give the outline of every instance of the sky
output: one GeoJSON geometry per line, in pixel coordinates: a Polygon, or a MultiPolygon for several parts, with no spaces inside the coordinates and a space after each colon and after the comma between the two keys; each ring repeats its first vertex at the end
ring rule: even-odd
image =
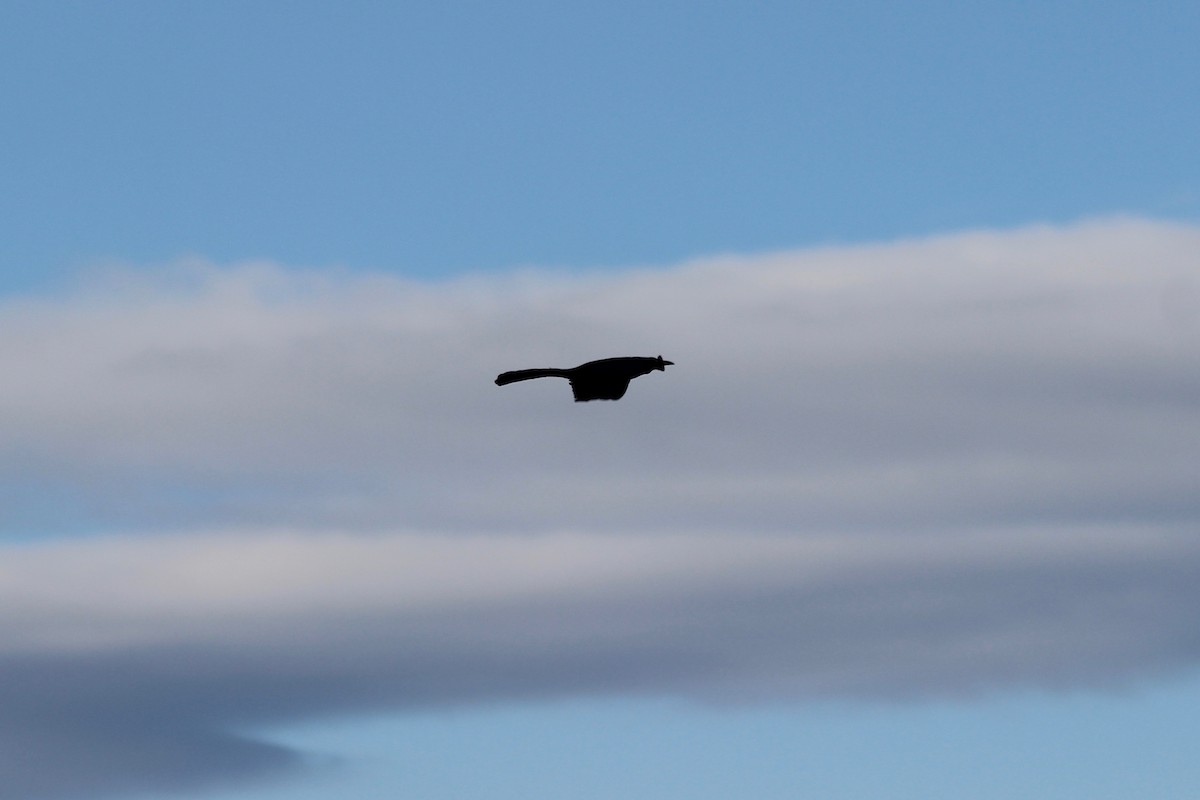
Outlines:
{"type": "Polygon", "coordinates": [[[510,3],[24,2],[0,2],[0,370],[0,800],[248,800],[588,798],[1186,798],[1200,779],[1192,748],[1200,689],[1200,212],[1200,10],[1192,3],[510,3]],[[660,353],[675,365],[636,380],[620,402],[575,403],[562,380],[492,385],[499,371],[660,353]]]}

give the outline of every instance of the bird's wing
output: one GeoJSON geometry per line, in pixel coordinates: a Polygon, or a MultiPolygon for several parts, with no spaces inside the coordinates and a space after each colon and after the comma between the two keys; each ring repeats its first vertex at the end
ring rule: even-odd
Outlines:
{"type": "Polygon", "coordinates": [[[570,382],[575,401],[606,400],[618,400],[625,394],[631,379],[611,378],[601,379],[572,378],[570,382]]]}

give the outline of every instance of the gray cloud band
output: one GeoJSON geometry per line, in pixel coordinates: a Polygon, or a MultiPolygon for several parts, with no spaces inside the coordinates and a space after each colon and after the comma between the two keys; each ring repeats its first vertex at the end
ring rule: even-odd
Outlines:
{"type": "Polygon", "coordinates": [[[1200,595],[1195,454],[1200,451],[1200,335],[1195,228],[1116,220],[1071,228],[971,234],[919,242],[707,261],[665,270],[576,277],[536,275],[422,286],[376,277],[337,282],[265,268],[196,271],[187,291],[136,280],[85,295],[6,305],[0,313],[12,334],[0,354],[10,381],[1,393],[0,469],[20,486],[1,520],[10,531],[119,529],[143,533],[6,545],[0,576],[0,654],[8,747],[0,748],[0,797],[61,797],[147,787],[162,791],[296,764],[297,755],[229,734],[251,726],[343,712],[597,692],[658,692],[714,699],[944,697],[1017,687],[1101,686],[1194,667],[1200,655],[1193,613],[1200,595]],[[565,387],[535,382],[497,391],[490,379],[509,363],[573,363],[604,355],[663,353],[679,366],[617,404],[573,404],[565,387]]]}

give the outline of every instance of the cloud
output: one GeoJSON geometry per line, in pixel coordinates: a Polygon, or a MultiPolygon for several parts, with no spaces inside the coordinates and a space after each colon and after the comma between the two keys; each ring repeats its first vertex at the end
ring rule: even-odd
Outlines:
{"type": "Polygon", "coordinates": [[[1200,504],[1193,472],[1200,441],[1200,230],[1186,226],[1116,219],[1068,227],[970,233],[921,241],[703,260],[674,267],[571,276],[533,271],[436,283],[247,266],[180,265],[165,280],[129,272],[70,295],[7,302],[0,365],[11,378],[0,393],[0,471],[16,487],[0,522],[23,539],[5,546],[0,566],[0,704],[11,722],[0,757],[0,797],[61,797],[145,788],[163,791],[294,767],[303,757],[236,734],[256,726],[335,713],[606,692],[675,694],[710,700],[953,697],[1023,687],[1101,687],[1196,667],[1200,654],[1193,613],[1200,598],[1200,504]],[[678,366],[637,380],[620,403],[575,404],[562,381],[492,386],[501,370],[660,352],[678,366]]]}
{"type": "Polygon", "coordinates": [[[1192,530],[1112,525],[1101,527],[1036,526],[988,531],[872,536],[560,533],[547,535],[478,535],[240,532],[159,538],[71,540],[8,549],[0,579],[0,601],[7,611],[0,634],[0,701],[13,747],[0,758],[0,798],[73,796],[75,789],[184,788],[217,778],[250,777],[303,763],[302,757],[234,734],[243,728],[327,714],[605,693],[662,693],[720,702],[784,699],[961,697],[1013,687],[1066,688],[1111,685],[1195,665],[1200,653],[1193,612],[1199,600],[1200,543],[1192,530]]]}

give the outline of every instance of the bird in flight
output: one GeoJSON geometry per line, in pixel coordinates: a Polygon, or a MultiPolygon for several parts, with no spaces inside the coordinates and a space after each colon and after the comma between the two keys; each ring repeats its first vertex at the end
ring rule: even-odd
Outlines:
{"type": "Polygon", "coordinates": [[[564,377],[569,380],[575,401],[606,400],[618,400],[624,395],[632,379],[656,370],[665,371],[665,367],[674,363],[664,360],[661,355],[657,357],[618,357],[591,361],[570,369],[551,368],[529,369],[504,372],[496,378],[495,383],[500,386],[519,381],[545,377],[564,377]]]}

